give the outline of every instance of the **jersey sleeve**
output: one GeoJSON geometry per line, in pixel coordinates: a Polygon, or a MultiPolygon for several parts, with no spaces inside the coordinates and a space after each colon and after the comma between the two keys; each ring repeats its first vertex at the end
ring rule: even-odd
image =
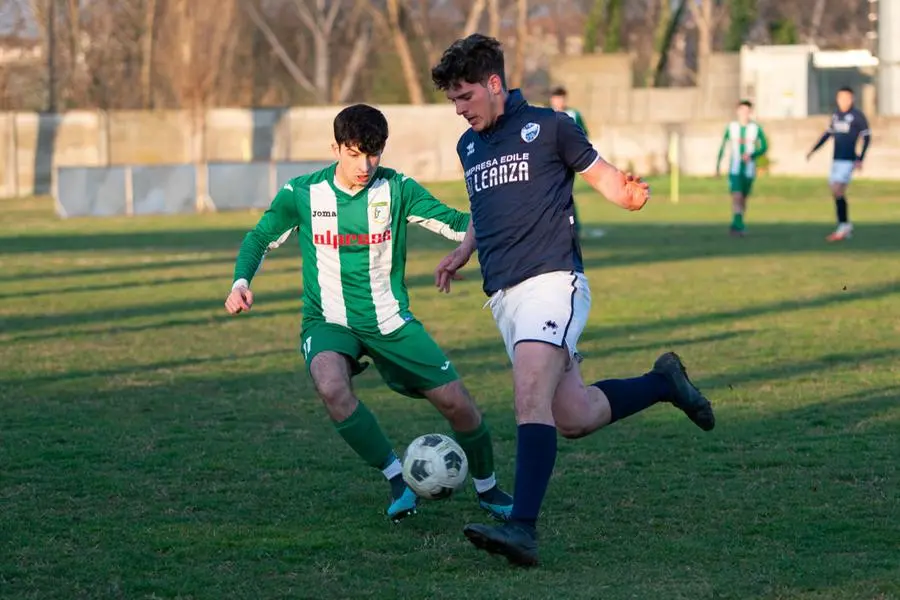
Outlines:
{"type": "Polygon", "coordinates": [[[461,242],[464,238],[469,224],[470,215],[452,208],[446,205],[437,199],[426,189],[413,179],[402,175],[397,176],[401,178],[400,192],[407,222],[418,225],[430,231],[453,241],[461,242]]]}
{"type": "Polygon", "coordinates": [[[599,154],[589,141],[584,130],[574,120],[564,113],[555,114],[556,121],[557,139],[557,150],[564,163],[573,170],[580,173],[589,169],[599,158],[599,154]]]}
{"type": "Polygon", "coordinates": [[[260,267],[265,256],[269,251],[276,248],[285,242],[292,232],[299,227],[299,215],[297,210],[296,193],[292,183],[288,183],[278,192],[269,207],[260,219],[255,228],[246,234],[240,247],[234,269],[234,282],[243,280],[248,285],[260,267]]]}
{"type": "Polygon", "coordinates": [[[768,141],[764,131],[762,127],[758,125],[758,130],[757,147],[752,154],[752,158],[755,159],[765,155],[768,150],[768,141]]]}
{"type": "Polygon", "coordinates": [[[718,153],[717,162],[717,169],[721,164],[721,162],[724,156],[726,145],[730,137],[730,127],[726,126],[720,146],[718,153]]]}
{"type": "Polygon", "coordinates": [[[825,144],[828,140],[834,133],[834,116],[833,114],[830,120],[826,129],[810,151],[810,155],[815,152],[825,144]]]}
{"type": "Polygon", "coordinates": [[[589,139],[590,135],[585,123],[583,116],[581,112],[576,110],[575,112],[576,118],[576,124],[580,126],[584,132],[586,137],[589,139]]]}
{"type": "Polygon", "coordinates": [[[858,156],[858,161],[863,161],[871,141],[871,130],[867,119],[861,111],[859,111],[857,116],[859,132],[858,136],[863,138],[862,147],[858,156]]]}

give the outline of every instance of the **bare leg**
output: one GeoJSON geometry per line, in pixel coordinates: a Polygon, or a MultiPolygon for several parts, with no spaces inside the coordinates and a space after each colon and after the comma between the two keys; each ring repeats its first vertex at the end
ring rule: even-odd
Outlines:
{"type": "Polygon", "coordinates": [[[335,428],[348,445],[369,465],[380,470],[391,485],[392,497],[396,499],[402,495],[406,487],[402,480],[400,464],[387,437],[375,417],[368,409],[354,394],[351,386],[349,361],[344,355],[334,352],[321,352],[314,357],[310,364],[310,372],[318,394],[334,424],[335,428]]]}
{"type": "Polygon", "coordinates": [[[483,508],[492,514],[495,518],[507,519],[512,509],[512,498],[498,487],[495,472],[493,445],[490,433],[474,400],[459,379],[434,389],[423,392],[428,399],[447,420],[454,432],[456,439],[469,459],[469,468],[475,489],[483,508]]]}
{"type": "Polygon", "coordinates": [[[604,392],[595,386],[586,386],[583,381],[579,367],[573,360],[573,365],[564,375],[557,389],[553,399],[553,414],[557,429],[561,435],[572,440],[585,436],[611,423],[611,409],[609,401],[604,392]]]}

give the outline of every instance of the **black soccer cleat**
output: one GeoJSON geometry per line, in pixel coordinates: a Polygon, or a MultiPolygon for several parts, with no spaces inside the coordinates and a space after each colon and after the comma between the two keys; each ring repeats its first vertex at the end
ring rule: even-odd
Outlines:
{"type": "Polygon", "coordinates": [[[514,522],[507,522],[500,525],[471,524],[466,526],[463,531],[468,540],[476,547],[489,553],[505,556],[509,562],[515,565],[526,567],[537,566],[538,560],[537,533],[533,527],[514,522]]]}
{"type": "Polygon", "coordinates": [[[715,425],[715,416],[710,402],[690,380],[685,367],[678,355],[672,351],[662,354],[655,362],[651,372],[662,374],[671,383],[674,393],[670,401],[674,405],[680,409],[699,427],[705,431],[711,431],[715,425]]]}

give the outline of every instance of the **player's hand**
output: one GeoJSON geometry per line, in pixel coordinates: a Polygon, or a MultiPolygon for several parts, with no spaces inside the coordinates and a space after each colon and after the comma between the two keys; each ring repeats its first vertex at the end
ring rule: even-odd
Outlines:
{"type": "Polygon", "coordinates": [[[857,160],[855,161],[854,162],[854,170],[861,171],[862,169],[862,161],[858,160],[857,160]]]}
{"type": "Polygon", "coordinates": [[[469,261],[471,254],[460,248],[457,248],[443,259],[441,261],[435,270],[435,284],[440,292],[450,293],[450,282],[454,280],[460,280],[464,278],[456,272],[469,261]]]}
{"type": "Polygon", "coordinates": [[[649,199],[650,195],[650,191],[649,184],[642,181],[640,177],[636,177],[629,173],[621,173],[620,171],[618,175],[621,185],[619,198],[617,200],[617,204],[630,211],[636,211],[641,209],[649,199]]]}
{"type": "Polygon", "coordinates": [[[229,314],[233,315],[250,310],[253,303],[253,293],[248,287],[240,286],[233,289],[228,296],[225,302],[225,307],[229,314]]]}
{"type": "Polygon", "coordinates": [[[742,158],[744,162],[749,163],[752,159],[752,155],[748,153],[744,153],[746,154],[743,154],[742,158]]]}

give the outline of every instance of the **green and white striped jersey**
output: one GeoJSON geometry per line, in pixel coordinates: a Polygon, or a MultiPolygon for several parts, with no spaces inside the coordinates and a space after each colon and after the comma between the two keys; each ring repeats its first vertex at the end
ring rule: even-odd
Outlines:
{"type": "Polygon", "coordinates": [[[717,165],[721,163],[727,145],[729,149],[730,159],[729,174],[753,178],[756,174],[755,160],[767,152],[767,139],[761,126],[752,120],[745,127],[738,121],[732,121],[726,128],[719,151],[717,165]],[[747,161],[743,160],[743,155],[750,155],[751,159],[747,161]]]}
{"type": "Polygon", "coordinates": [[[367,333],[390,334],[412,319],[405,280],[407,227],[411,222],[452,240],[462,241],[471,216],[442,204],[417,182],[393,170],[379,167],[366,187],[352,195],[335,184],[336,163],[325,169],[290,180],[278,193],[254,229],[245,236],[236,261],[234,281],[251,281],[268,252],[284,243],[293,231],[297,231],[303,259],[303,323],[319,320],[367,333]]]}

